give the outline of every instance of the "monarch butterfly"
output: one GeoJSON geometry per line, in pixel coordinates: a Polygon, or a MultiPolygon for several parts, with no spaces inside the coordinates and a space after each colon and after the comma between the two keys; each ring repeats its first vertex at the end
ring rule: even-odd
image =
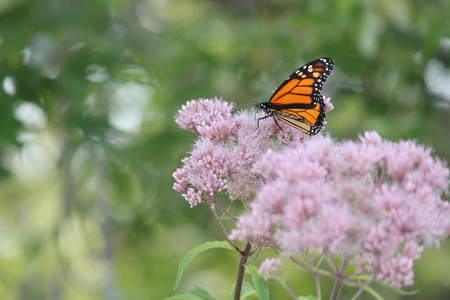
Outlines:
{"type": "Polygon", "coordinates": [[[266,116],[259,119],[257,121],[270,117],[276,118],[300,130],[309,135],[314,135],[320,132],[324,120],[326,116],[325,111],[325,106],[322,94],[321,94],[323,85],[333,69],[334,63],[333,58],[323,57],[306,64],[298,69],[283,82],[276,90],[269,101],[257,105],[257,108],[265,112],[266,116]]]}

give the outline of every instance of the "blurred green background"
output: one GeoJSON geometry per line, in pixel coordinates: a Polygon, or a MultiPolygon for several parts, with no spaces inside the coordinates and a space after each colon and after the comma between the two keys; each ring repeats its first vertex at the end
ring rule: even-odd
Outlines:
{"type": "MultiPolygon", "coordinates": [[[[328,114],[326,131],[336,139],[355,138],[366,130],[377,130],[383,137],[393,140],[412,138],[435,149],[435,154],[450,161],[450,0],[413,0],[257,1],[226,0],[195,1],[191,0],[91,1],[69,0],[0,0],[0,109],[0,299],[161,299],[171,295],[178,263],[188,250],[203,242],[224,239],[207,206],[190,209],[180,194],[172,191],[172,173],[190,149],[195,136],[177,127],[173,117],[182,104],[191,99],[221,97],[242,107],[269,99],[273,90],[292,72],[306,62],[324,56],[335,58],[335,70],[325,86],[324,94],[332,98],[335,109],[328,114]]],[[[206,288],[218,299],[227,299],[236,275],[239,256],[224,250],[213,250],[196,258],[183,275],[181,288],[187,291],[198,285],[206,288]]],[[[415,266],[415,285],[407,290],[420,289],[419,295],[401,297],[380,286],[375,287],[388,299],[450,299],[450,242],[438,250],[426,250],[415,266]]],[[[313,278],[307,274],[290,272],[289,283],[299,295],[314,294],[313,278]]],[[[270,281],[271,299],[289,299],[288,294],[275,282],[270,281]]],[[[348,299],[356,291],[346,288],[342,299],[348,299]]],[[[374,299],[365,294],[361,299],[374,299]]]]}

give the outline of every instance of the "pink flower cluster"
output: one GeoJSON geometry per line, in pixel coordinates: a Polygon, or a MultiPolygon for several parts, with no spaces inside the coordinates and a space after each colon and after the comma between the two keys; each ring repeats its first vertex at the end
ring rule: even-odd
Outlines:
{"type": "Polygon", "coordinates": [[[268,258],[263,261],[259,269],[259,272],[266,280],[275,274],[281,267],[282,263],[280,259],[278,258],[268,258]]]}
{"type": "Polygon", "coordinates": [[[280,150],[302,141],[310,137],[284,124],[279,123],[283,129],[283,133],[273,120],[261,120],[258,125],[258,114],[254,111],[249,112],[245,111],[232,114],[233,105],[219,99],[205,100],[201,99],[197,101],[191,101],[184,105],[176,117],[176,122],[184,129],[195,133],[199,135],[189,156],[182,160],[183,166],[175,171],[173,175],[175,179],[174,187],[176,191],[183,192],[183,196],[189,203],[191,207],[206,202],[214,201],[215,196],[226,191],[231,200],[239,199],[247,201],[252,200],[263,183],[263,176],[252,172],[252,165],[269,149],[280,150]],[[283,134],[290,140],[282,138],[283,134]],[[278,135],[278,139],[272,138],[278,135]]]}
{"type": "MultiPolygon", "coordinates": [[[[203,203],[217,203],[216,196],[226,192],[231,200],[239,199],[251,202],[249,213],[239,217],[237,228],[232,231],[230,238],[253,242],[254,246],[276,247],[282,251],[284,256],[296,256],[309,249],[317,249],[328,255],[350,258],[356,270],[386,281],[396,286],[409,285],[413,282],[413,261],[419,258],[425,246],[439,246],[439,240],[450,236],[450,204],[441,199],[441,195],[447,192],[449,171],[445,163],[432,156],[429,149],[412,141],[402,141],[395,143],[384,140],[375,132],[366,132],[358,142],[348,141],[337,143],[330,138],[319,135],[311,137],[279,121],[282,131],[272,119],[257,121],[262,115],[253,111],[232,113],[234,105],[218,99],[189,101],[178,113],[176,120],[180,127],[198,135],[190,155],[182,160],[183,166],[174,172],[174,190],[181,192],[191,207],[203,203]]],[[[260,270],[267,276],[278,267],[278,261],[269,261],[260,270]]],[[[328,111],[333,108],[328,98],[324,100],[328,111]]]]}
{"type": "Polygon", "coordinates": [[[419,258],[424,246],[438,246],[440,239],[448,237],[450,233],[450,204],[440,198],[442,193],[447,192],[449,171],[444,162],[431,156],[430,150],[412,141],[391,142],[383,139],[375,132],[366,132],[359,142],[347,141],[336,143],[331,138],[320,136],[280,151],[270,150],[255,162],[252,171],[266,178],[265,184],[260,187],[248,213],[239,218],[237,229],[232,231],[230,239],[249,240],[279,248],[287,255],[296,256],[309,249],[318,249],[329,255],[351,258],[358,272],[365,272],[399,287],[413,283],[412,262],[419,258]]]}

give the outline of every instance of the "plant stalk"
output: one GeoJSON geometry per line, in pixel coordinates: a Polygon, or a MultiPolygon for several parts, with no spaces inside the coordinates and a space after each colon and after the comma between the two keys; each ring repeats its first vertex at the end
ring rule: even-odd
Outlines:
{"type": "Polygon", "coordinates": [[[239,267],[238,274],[235,287],[235,291],[234,300],[240,300],[241,293],[243,281],[244,276],[245,266],[250,255],[251,246],[250,242],[247,242],[244,251],[241,252],[241,258],[239,267]]]}
{"type": "Polygon", "coordinates": [[[337,275],[333,286],[332,292],[329,299],[331,300],[335,300],[339,299],[339,298],[345,275],[349,262],[349,258],[345,258],[340,269],[336,274],[337,275]]]}

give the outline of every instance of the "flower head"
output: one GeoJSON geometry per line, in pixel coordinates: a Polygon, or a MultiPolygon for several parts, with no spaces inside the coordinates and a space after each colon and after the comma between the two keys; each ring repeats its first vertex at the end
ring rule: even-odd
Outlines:
{"type": "MultiPolygon", "coordinates": [[[[249,212],[239,217],[237,228],[232,231],[230,239],[249,240],[257,247],[278,247],[285,257],[298,255],[310,249],[316,249],[333,256],[344,256],[352,259],[357,271],[365,272],[399,287],[413,283],[413,261],[419,258],[425,246],[438,246],[441,239],[450,235],[450,204],[440,198],[447,191],[449,171],[445,163],[431,155],[431,149],[410,141],[391,142],[383,139],[375,132],[366,132],[356,141],[344,141],[339,144],[326,135],[309,136],[281,122],[259,122],[255,111],[231,113],[234,105],[218,99],[189,101],[178,113],[176,121],[182,128],[197,133],[198,137],[189,156],[182,160],[183,166],[173,173],[175,180],[174,189],[180,192],[192,207],[205,202],[215,201],[216,195],[227,192],[230,200],[240,199],[251,202],[249,212]]],[[[266,277],[279,266],[277,261],[268,260],[261,267],[261,272],[266,277]]],[[[326,111],[333,108],[329,99],[325,99],[326,111]]]]}
{"type": "Polygon", "coordinates": [[[253,171],[253,164],[269,149],[279,150],[304,141],[311,138],[286,124],[280,124],[283,133],[275,122],[258,122],[258,117],[255,111],[249,112],[245,111],[232,114],[233,105],[219,99],[202,99],[197,101],[193,100],[184,105],[176,117],[176,121],[182,128],[195,133],[199,135],[189,156],[183,159],[183,166],[172,173],[175,180],[173,188],[177,191],[182,192],[184,197],[192,207],[205,201],[211,201],[218,194],[227,192],[231,200],[239,199],[249,201],[253,199],[256,193],[264,183],[264,177],[253,171]]]}
{"type": "Polygon", "coordinates": [[[279,259],[267,259],[265,260],[264,260],[259,269],[259,272],[266,280],[274,274],[276,274],[276,273],[281,266],[281,260],[279,259]]]}
{"type": "Polygon", "coordinates": [[[431,150],[411,141],[402,141],[395,143],[384,140],[375,132],[366,132],[358,142],[348,141],[337,143],[325,136],[316,137],[294,147],[276,151],[269,151],[254,164],[253,170],[266,178],[266,183],[260,189],[250,207],[250,212],[241,217],[230,237],[245,240],[256,240],[263,238],[289,255],[297,255],[309,249],[318,249],[330,255],[352,257],[359,270],[367,270],[375,276],[397,286],[412,284],[413,277],[412,262],[420,257],[423,246],[437,244],[449,235],[450,213],[448,202],[442,201],[440,196],[447,186],[449,171],[443,162],[431,156],[431,150]]]}
{"type": "Polygon", "coordinates": [[[216,98],[214,99],[201,99],[197,101],[193,100],[186,103],[178,113],[176,117],[176,121],[179,126],[184,129],[201,135],[214,136],[216,132],[222,135],[230,131],[229,127],[233,125],[229,122],[231,118],[231,112],[235,105],[216,98]]]}

